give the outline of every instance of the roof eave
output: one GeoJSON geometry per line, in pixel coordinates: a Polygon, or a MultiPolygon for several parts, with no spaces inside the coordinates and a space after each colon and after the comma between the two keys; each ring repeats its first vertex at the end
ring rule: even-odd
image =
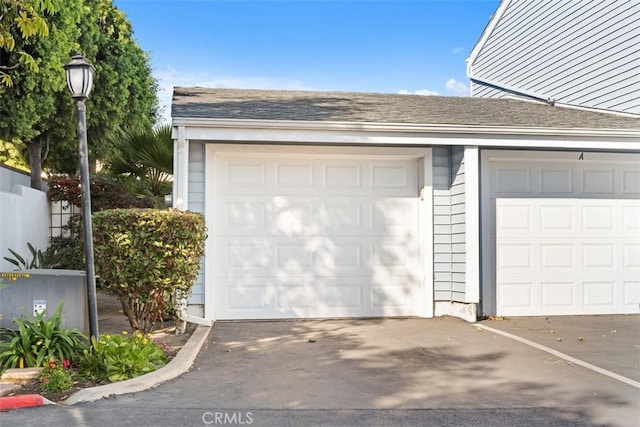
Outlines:
{"type": "Polygon", "coordinates": [[[190,117],[174,117],[172,124],[175,127],[185,126],[190,127],[227,129],[231,128],[242,129],[283,130],[332,131],[398,132],[407,133],[434,134],[483,135],[502,135],[573,137],[596,137],[630,139],[640,142],[640,129],[592,128],[574,128],[503,126],[439,124],[391,123],[362,122],[320,121],[250,119],[219,119],[190,117]]]}

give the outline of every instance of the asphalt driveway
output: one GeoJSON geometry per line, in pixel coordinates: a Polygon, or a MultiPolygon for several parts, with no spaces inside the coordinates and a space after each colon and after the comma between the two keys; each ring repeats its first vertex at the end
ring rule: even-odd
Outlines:
{"type": "Polygon", "coordinates": [[[584,355],[592,364],[602,362],[608,370],[631,376],[637,375],[638,339],[640,316],[615,316],[589,319],[584,317],[572,322],[557,318],[524,318],[470,324],[457,318],[244,322],[217,322],[190,372],[151,390],[69,407],[36,408],[26,413],[4,415],[1,425],[189,425],[218,424],[216,416],[227,417],[236,424],[249,424],[271,426],[341,425],[346,426],[390,425],[397,426],[427,425],[476,426],[515,425],[603,425],[636,426],[640,417],[640,388],[575,364],[562,357],[504,336],[495,331],[517,333],[577,357],[584,355]]]}
{"type": "Polygon", "coordinates": [[[640,315],[599,315],[597,316],[561,316],[539,317],[515,317],[504,320],[486,321],[480,322],[482,326],[500,330],[545,346],[630,379],[640,383],[640,315]]]}
{"type": "MultiPolygon", "coordinates": [[[[557,357],[456,318],[445,317],[430,319],[388,319],[252,322],[219,322],[213,328],[209,343],[198,358],[194,370],[178,380],[144,393],[144,405],[156,407],[168,404],[181,394],[189,396],[190,407],[264,410],[269,409],[330,410],[445,409],[510,410],[516,408],[550,408],[558,419],[573,420],[581,424],[635,425],[640,416],[640,389],[584,368],[557,357]]],[[[508,321],[494,321],[486,325],[506,327],[508,321]]],[[[638,316],[624,328],[638,327],[638,316]]],[[[619,350],[612,346],[603,346],[613,355],[619,350]]],[[[616,337],[632,332],[617,328],[616,337]]],[[[123,396],[121,400],[134,402],[136,397],[123,396]]],[[[588,344],[592,338],[579,342],[575,343],[588,344]]],[[[627,360],[638,356],[637,350],[627,360]]]]}

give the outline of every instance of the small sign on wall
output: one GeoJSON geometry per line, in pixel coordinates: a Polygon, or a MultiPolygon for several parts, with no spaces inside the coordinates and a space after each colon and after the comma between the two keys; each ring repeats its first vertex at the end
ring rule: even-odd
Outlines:
{"type": "Polygon", "coordinates": [[[46,300],[33,300],[33,315],[34,317],[45,311],[47,302],[46,300]]]}

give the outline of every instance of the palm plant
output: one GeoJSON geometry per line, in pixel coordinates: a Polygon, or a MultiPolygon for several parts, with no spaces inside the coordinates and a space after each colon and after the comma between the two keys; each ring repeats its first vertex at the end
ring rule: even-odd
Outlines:
{"type": "Polygon", "coordinates": [[[136,189],[145,195],[150,195],[157,199],[159,204],[163,204],[163,197],[171,192],[173,167],[173,141],[171,137],[171,125],[165,125],[141,130],[123,130],[111,138],[116,151],[106,165],[108,171],[113,174],[126,176],[131,178],[136,189]]]}

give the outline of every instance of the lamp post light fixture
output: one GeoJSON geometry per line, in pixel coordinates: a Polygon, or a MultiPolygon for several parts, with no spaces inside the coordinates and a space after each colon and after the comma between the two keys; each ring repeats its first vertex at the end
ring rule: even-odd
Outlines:
{"type": "Polygon", "coordinates": [[[82,211],[84,235],[85,259],[90,336],[97,339],[99,335],[98,324],[96,288],[93,247],[91,212],[90,187],[88,157],[88,151],[86,125],[86,109],[84,101],[89,97],[93,83],[93,68],[80,53],[72,57],[72,61],[65,66],[67,83],[72,97],[76,103],[77,117],[77,132],[81,179],[82,201],[82,211]]]}

